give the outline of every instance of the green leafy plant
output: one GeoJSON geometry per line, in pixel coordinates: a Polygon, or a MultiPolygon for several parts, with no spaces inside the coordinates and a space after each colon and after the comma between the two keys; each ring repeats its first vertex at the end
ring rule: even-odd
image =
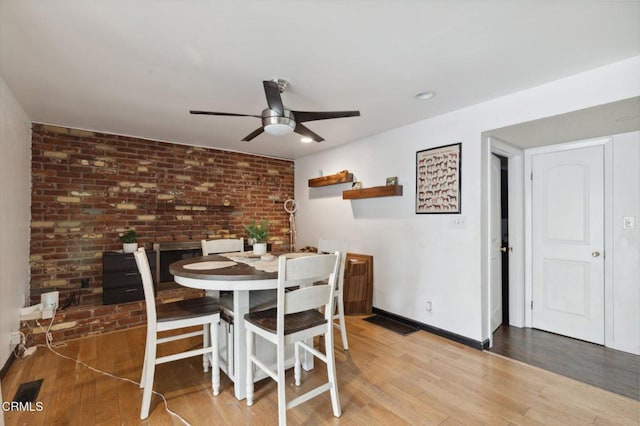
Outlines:
{"type": "Polygon", "coordinates": [[[270,225],[268,221],[262,220],[259,224],[254,220],[249,224],[245,224],[243,225],[247,233],[248,237],[254,239],[256,243],[262,243],[266,241],[269,237],[269,233],[270,225]]]}
{"type": "Polygon", "coordinates": [[[124,243],[135,243],[137,238],[137,235],[135,230],[133,229],[129,229],[125,231],[118,238],[124,243]]]}

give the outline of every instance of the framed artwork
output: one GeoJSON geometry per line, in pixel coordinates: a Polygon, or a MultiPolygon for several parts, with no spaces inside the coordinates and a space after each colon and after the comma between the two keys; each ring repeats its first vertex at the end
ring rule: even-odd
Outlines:
{"type": "Polygon", "coordinates": [[[461,214],[461,143],[448,145],[424,150],[416,152],[416,214],[461,214]]]}
{"type": "Polygon", "coordinates": [[[387,177],[386,180],[386,185],[397,185],[397,177],[393,176],[395,177],[387,177]]]}

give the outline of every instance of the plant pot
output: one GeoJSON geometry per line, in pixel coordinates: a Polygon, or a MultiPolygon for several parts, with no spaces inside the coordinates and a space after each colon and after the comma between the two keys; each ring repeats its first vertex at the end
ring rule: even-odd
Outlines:
{"type": "Polygon", "coordinates": [[[254,243],[253,248],[253,253],[256,255],[261,255],[266,254],[267,250],[267,244],[265,243],[254,243]]]}
{"type": "Polygon", "coordinates": [[[126,253],[131,253],[135,252],[138,248],[138,243],[136,242],[132,243],[123,243],[123,252],[126,253]]]}

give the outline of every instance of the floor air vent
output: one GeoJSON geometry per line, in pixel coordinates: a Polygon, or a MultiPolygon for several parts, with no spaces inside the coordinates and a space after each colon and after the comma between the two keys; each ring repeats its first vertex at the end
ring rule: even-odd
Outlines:
{"type": "Polygon", "coordinates": [[[19,386],[13,399],[14,402],[20,402],[24,403],[31,402],[35,402],[38,396],[43,380],[44,379],[40,379],[35,381],[24,383],[19,386]]]}

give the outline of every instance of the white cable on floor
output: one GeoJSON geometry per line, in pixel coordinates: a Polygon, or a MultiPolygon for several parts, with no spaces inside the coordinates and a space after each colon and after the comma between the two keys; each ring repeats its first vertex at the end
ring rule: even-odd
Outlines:
{"type": "MultiPolygon", "coordinates": [[[[45,334],[45,339],[46,345],[40,344],[36,346],[49,348],[48,349],[52,352],[62,358],[73,361],[77,364],[81,365],[93,371],[109,377],[131,383],[140,386],[140,382],[130,379],[118,376],[112,374],[98,369],[89,365],[84,362],[60,353],[54,349],[52,344],[53,340],[50,331],[52,325],[55,317],[56,311],[54,310],[51,320],[47,328],[46,332],[40,323],[36,319],[36,323],[45,334]]],[[[185,425],[190,426],[190,424],[181,416],[177,413],[171,410],[168,406],[168,402],[163,394],[152,390],[152,393],[161,397],[164,403],[166,411],[171,415],[178,418],[185,425]]],[[[67,346],[63,344],[58,347],[67,346]]]]}

